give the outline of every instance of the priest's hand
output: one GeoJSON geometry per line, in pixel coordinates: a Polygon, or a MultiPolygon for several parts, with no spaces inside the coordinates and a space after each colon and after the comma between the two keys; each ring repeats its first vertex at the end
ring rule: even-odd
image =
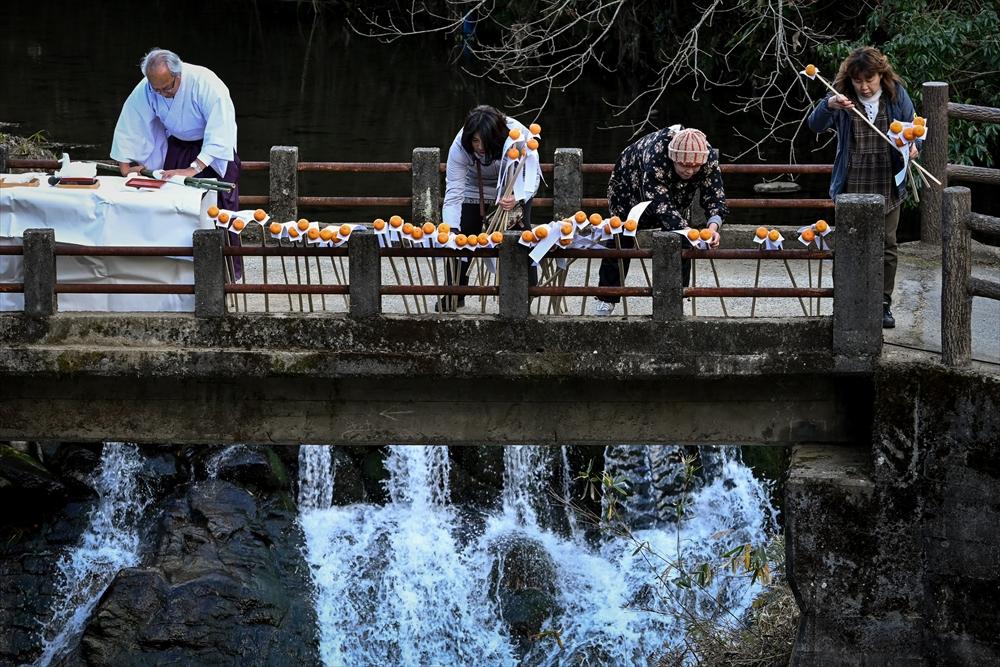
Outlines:
{"type": "Polygon", "coordinates": [[[120,171],[123,177],[128,175],[130,173],[140,173],[144,168],[144,166],[140,164],[136,165],[126,162],[119,162],[120,171]]]}
{"type": "Polygon", "coordinates": [[[194,168],[189,168],[185,169],[164,170],[163,179],[167,180],[175,176],[181,176],[185,178],[190,178],[195,176],[197,172],[194,168]]]}
{"type": "Polygon", "coordinates": [[[509,196],[502,197],[499,201],[499,205],[503,210],[508,211],[514,208],[517,202],[513,195],[507,195],[509,196]]]}

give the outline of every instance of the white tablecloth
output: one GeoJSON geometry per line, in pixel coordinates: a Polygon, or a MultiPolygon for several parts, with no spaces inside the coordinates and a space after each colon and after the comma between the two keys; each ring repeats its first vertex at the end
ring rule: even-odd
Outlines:
{"type": "MultiPolygon", "coordinates": [[[[138,190],[124,186],[124,177],[100,176],[100,187],[96,189],[68,189],[48,186],[46,174],[39,174],[40,187],[17,187],[0,189],[0,244],[19,244],[24,231],[33,228],[53,228],[57,242],[98,246],[192,246],[192,231],[214,227],[205,211],[217,201],[215,193],[170,183],[157,190],[138,190]]],[[[106,283],[192,284],[193,280],[191,258],[125,257],[74,257],[57,258],[57,273],[59,282],[106,283]]],[[[194,295],[139,295],[59,294],[59,310],[166,311],[191,311],[194,307],[194,295]]],[[[0,256],[0,282],[20,282],[24,279],[21,257],[0,256]]],[[[0,295],[0,310],[23,310],[23,297],[19,294],[0,295]]]]}

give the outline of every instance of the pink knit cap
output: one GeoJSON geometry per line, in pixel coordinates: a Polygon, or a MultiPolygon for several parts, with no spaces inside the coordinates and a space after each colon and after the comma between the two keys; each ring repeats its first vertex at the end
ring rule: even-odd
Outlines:
{"type": "Polygon", "coordinates": [[[705,134],[698,129],[686,128],[676,133],[668,145],[668,155],[671,160],[685,164],[704,164],[708,159],[708,146],[705,134]]]}

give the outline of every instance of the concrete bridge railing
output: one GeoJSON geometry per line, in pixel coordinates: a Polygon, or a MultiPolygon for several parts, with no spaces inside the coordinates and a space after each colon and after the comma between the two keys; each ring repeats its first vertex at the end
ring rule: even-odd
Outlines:
{"type": "MultiPolygon", "coordinates": [[[[833,348],[841,354],[878,355],[881,344],[879,322],[881,271],[882,226],[877,224],[880,198],[874,195],[843,195],[837,198],[838,244],[834,264],[833,311],[833,348]]],[[[23,238],[24,270],[24,313],[30,317],[43,318],[55,314],[58,309],[56,270],[56,240],[52,229],[26,230],[23,238]]],[[[366,318],[382,315],[382,264],[385,254],[374,233],[366,229],[352,235],[347,251],[349,259],[349,317],[366,318]]],[[[224,231],[217,230],[197,230],[193,237],[195,315],[200,318],[227,317],[224,231]]],[[[681,262],[681,243],[678,235],[670,232],[654,232],[652,248],[652,320],[656,323],[682,319],[684,290],[681,262]]],[[[498,272],[499,318],[509,320],[523,320],[530,316],[529,303],[536,288],[529,287],[529,248],[518,243],[518,232],[507,232],[498,249],[499,264],[504,270],[498,272]]],[[[442,286],[435,289],[443,293],[464,288],[442,286]]],[[[301,248],[301,253],[308,256],[309,248],[301,248]]],[[[603,251],[591,251],[597,256],[603,251]]]]}

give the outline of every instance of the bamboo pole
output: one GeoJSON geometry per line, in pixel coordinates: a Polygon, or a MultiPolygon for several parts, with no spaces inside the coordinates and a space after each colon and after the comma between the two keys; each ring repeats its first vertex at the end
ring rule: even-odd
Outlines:
{"type": "MultiPolygon", "coordinates": [[[[626,282],[626,274],[624,268],[624,262],[623,258],[618,258],[619,269],[620,273],[620,285],[624,287],[626,282]]],[[[628,312],[627,297],[621,297],[621,301],[623,306],[623,313],[625,317],[628,317],[628,312]]],[[[614,236],[616,248],[621,251],[620,235],[616,234],[614,236]]]]}
{"type": "MultiPolygon", "coordinates": [[[[591,258],[587,258],[586,265],[586,269],[584,282],[584,286],[588,286],[591,272],[591,258]]],[[[585,315],[585,310],[586,306],[587,296],[583,296],[581,300],[581,316],[585,315]]]]}
{"type": "MultiPolygon", "coordinates": [[[[857,108],[858,107],[853,105],[849,108],[853,111],[882,138],[891,146],[896,149],[900,148],[890,138],[875,126],[873,122],[869,120],[866,114],[857,108]]],[[[924,176],[930,179],[935,183],[940,186],[942,185],[941,181],[915,161],[915,159],[910,159],[909,164],[913,165],[924,176]]],[[[842,95],[827,80],[817,73],[814,76],[830,90],[836,95],[842,95]]]]}
{"type": "MultiPolygon", "coordinates": [[[[787,259],[781,259],[786,269],[786,271],[791,281],[793,287],[797,288],[797,284],[795,280],[794,276],[790,269],[787,259]]],[[[809,316],[804,302],[800,296],[798,299],[804,315],[809,316]]]]}
{"type": "MultiPolygon", "coordinates": [[[[713,273],[714,277],[717,287],[721,288],[721,286],[715,264],[713,259],[709,257],[710,266],[713,273]]],[[[719,298],[723,314],[724,317],[728,317],[727,309],[723,298],[720,294],[719,298]]]]}
{"type": "MultiPolygon", "coordinates": [[[[303,259],[305,267],[306,283],[307,285],[311,285],[311,272],[309,258],[310,257],[306,256],[303,259]]],[[[309,312],[314,312],[314,307],[313,296],[310,292],[308,295],[309,312]]],[[[303,248],[309,247],[303,238],[303,248]]]]}

